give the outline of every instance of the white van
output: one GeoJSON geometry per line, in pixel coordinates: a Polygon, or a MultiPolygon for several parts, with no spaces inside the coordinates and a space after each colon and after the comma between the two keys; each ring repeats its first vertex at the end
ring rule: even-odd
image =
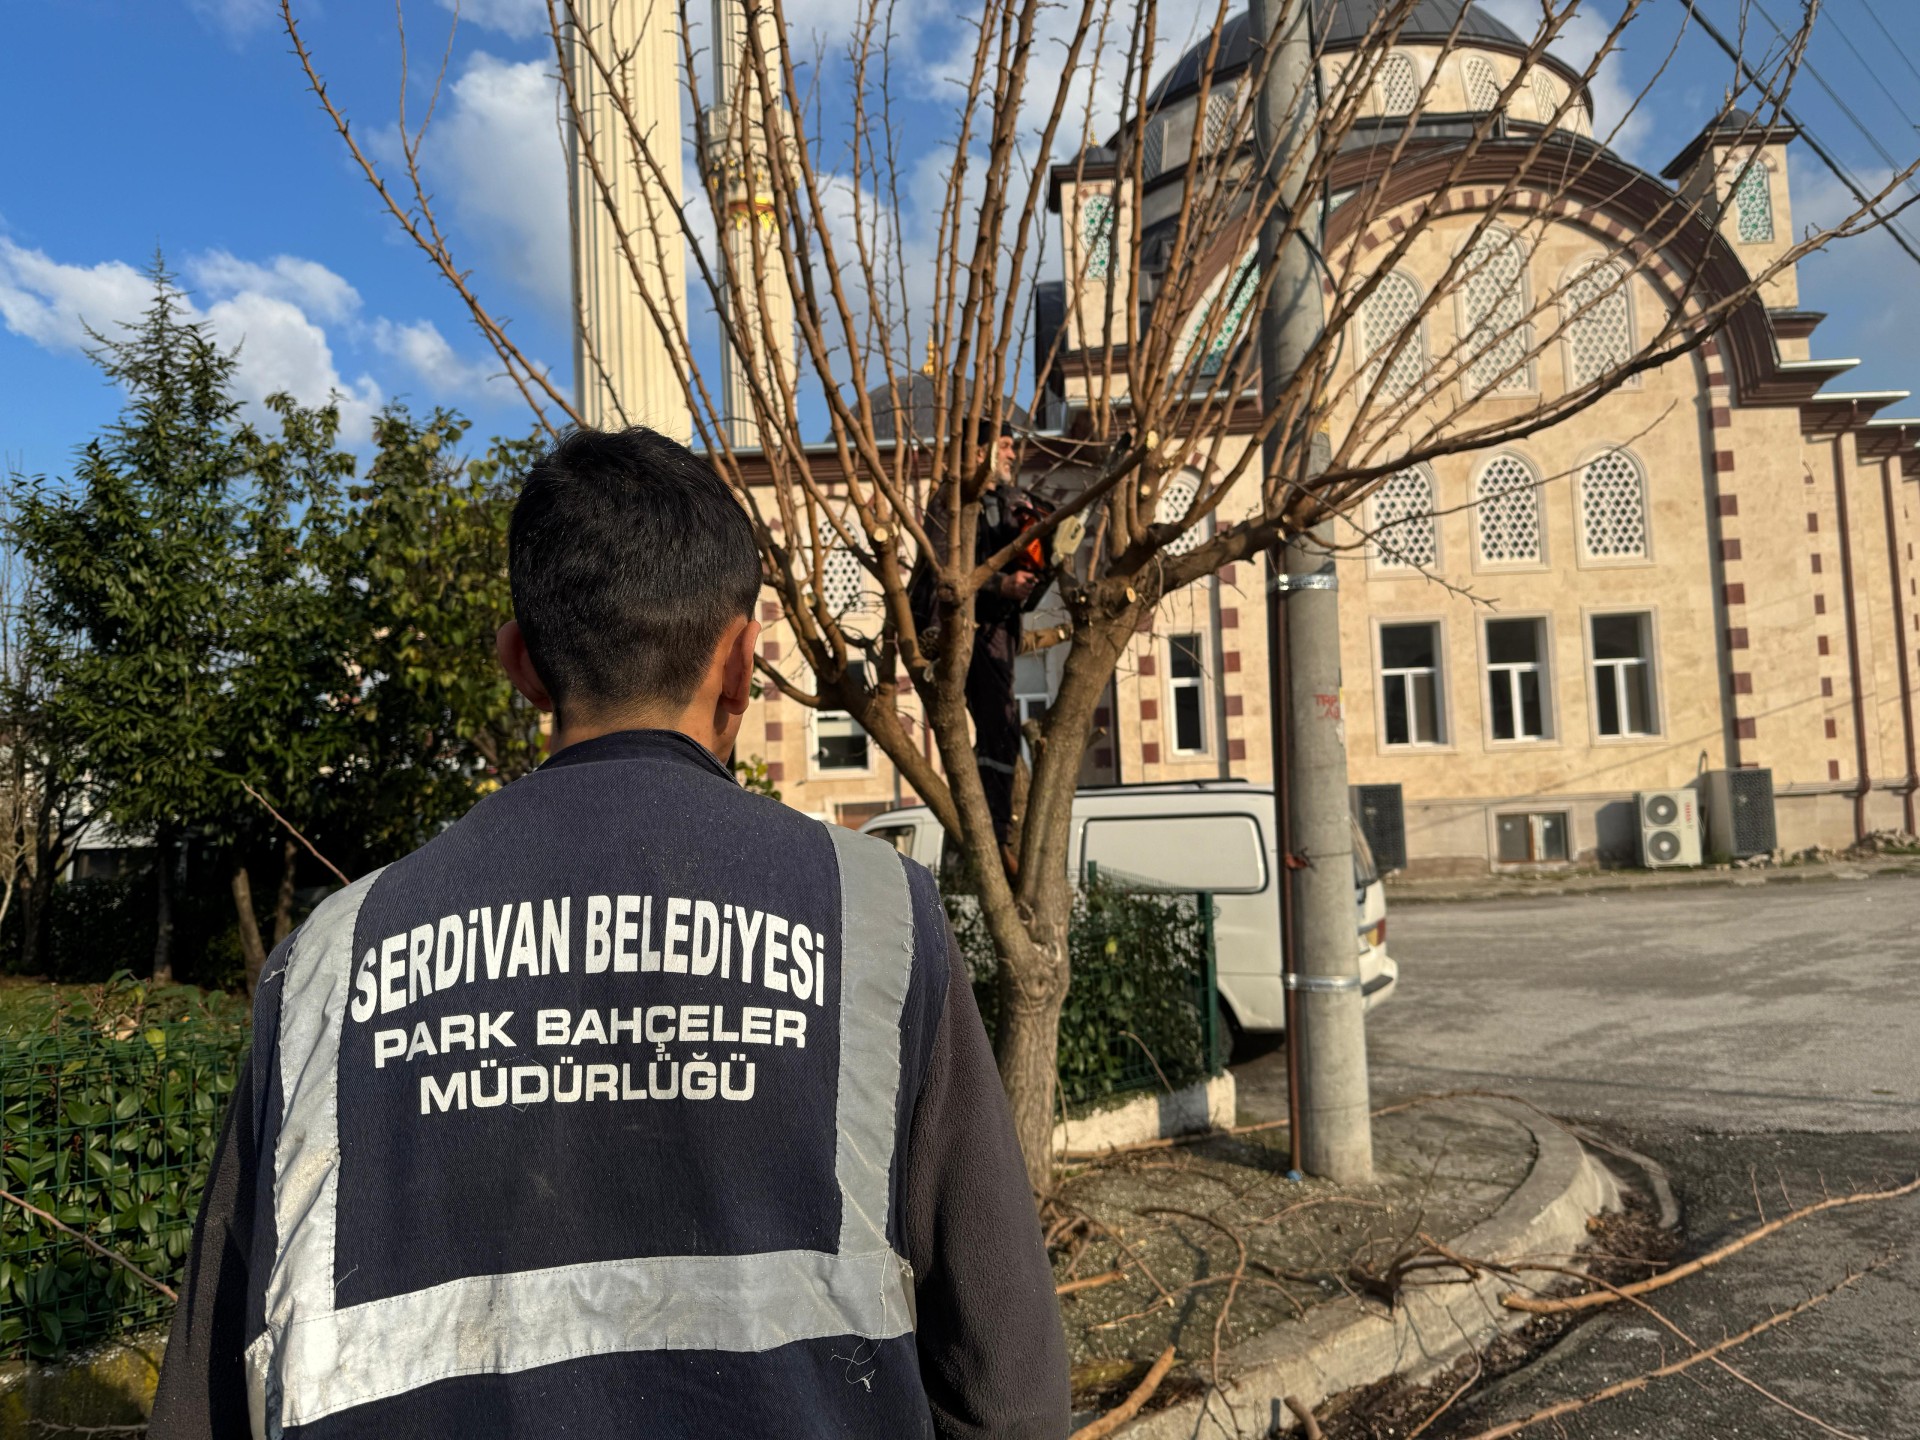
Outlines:
{"type": "MultiPolygon", "coordinates": [[[[1230,1023],[1244,1033],[1284,1030],[1284,993],[1278,898],[1273,879],[1279,872],[1273,791],[1239,780],[1117,786],[1082,790],[1074,798],[1070,855],[1079,874],[1094,864],[1103,872],[1149,879],[1170,889],[1209,892],[1214,896],[1217,986],[1230,1023]]],[[[1354,828],[1354,881],[1360,972],[1367,1009],[1390,997],[1397,982],[1398,967],[1386,952],[1386,894],[1365,838],[1354,828]]],[[[941,875],[945,834],[927,807],[916,806],[884,813],[862,827],[941,875]]]]}

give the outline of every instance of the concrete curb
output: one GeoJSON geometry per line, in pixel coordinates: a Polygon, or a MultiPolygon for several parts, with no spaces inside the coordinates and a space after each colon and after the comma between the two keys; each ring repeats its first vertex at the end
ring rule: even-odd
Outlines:
{"type": "MultiPolygon", "coordinates": [[[[1475,1282],[1411,1284],[1391,1318],[1379,1306],[1345,1298],[1314,1307],[1300,1324],[1283,1327],[1241,1344],[1224,1359],[1234,1377],[1224,1389],[1139,1419],[1116,1433],[1128,1440],[1233,1440],[1277,1434],[1296,1425],[1281,1400],[1291,1394],[1314,1408],[1333,1396],[1395,1375],[1414,1380],[1433,1374],[1501,1330],[1522,1326],[1529,1317],[1500,1307],[1497,1297],[1514,1285],[1510,1278],[1485,1276],[1475,1282]]],[[[1455,1253],[1524,1267],[1526,1257],[1562,1262],[1586,1240],[1589,1216],[1619,1207],[1618,1183],[1570,1134],[1523,1107],[1491,1100],[1446,1102],[1495,1108],[1533,1135],[1536,1159],[1527,1177],[1490,1218],[1448,1244],[1455,1253]]],[[[1544,1289],[1556,1278],[1542,1273],[1538,1280],[1544,1289]]]]}
{"type": "Polygon", "coordinates": [[[1072,1152],[1077,1156],[1095,1154],[1147,1141],[1209,1131],[1230,1129],[1237,1121],[1237,1081],[1231,1070],[1173,1092],[1143,1094],[1115,1107],[1056,1123],[1051,1144],[1056,1155],[1072,1152]]]}
{"type": "Polygon", "coordinates": [[[1718,868],[1685,871],[1635,872],[1613,871],[1571,877],[1548,885],[1521,880],[1482,882],[1414,881],[1401,886],[1387,883],[1388,907],[1460,904],[1488,901],[1535,900],[1581,896],[1775,885],[1846,883],[1920,875],[1920,863],[1903,856],[1844,862],[1746,869],[1718,868]]]}

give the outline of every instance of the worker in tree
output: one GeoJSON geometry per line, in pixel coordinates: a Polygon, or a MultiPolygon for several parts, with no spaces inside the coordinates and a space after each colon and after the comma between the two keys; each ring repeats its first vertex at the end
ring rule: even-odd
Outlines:
{"type": "MultiPolygon", "coordinates": [[[[975,637],[966,683],[966,704],[973,722],[980,779],[1008,873],[1017,874],[1017,861],[1011,848],[1015,770],[1020,756],[1020,720],[1015,688],[1015,668],[1021,645],[1023,615],[1038,603],[1053,578],[1053,553],[1072,553],[1056,536],[1033,538],[1016,550],[1011,560],[982,586],[974,601],[975,637]]],[[[1016,484],[1016,445],[1010,427],[981,425],[980,446],[991,446],[991,476],[982,496],[973,563],[981,564],[1045,520],[1053,508],[1016,484]]],[[[912,599],[924,649],[937,650],[944,623],[930,565],[923,565],[915,576],[912,599]]],[[[927,530],[936,556],[943,557],[949,521],[943,504],[938,501],[928,511],[927,530]]]]}
{"type": "Polygon", "coordinates": [[[882,842],[816,821],[741,788],[725,764],[752,694],[761,563],[744,509],[704,461],[662,435],[573,431],[531,469],[508,533],[514,619],[499,631],[498,656],[517,689],[554,718],[549,759],[418,851],[330,896],[269,960],[258,993],[253,1043],[214,1160],[155,1400],[151,1439],[506,1440],[654,1435],[685,1440],[1064,1440],[1069,1424],[1065,1342],[1027,1178],[970,985],[931,876],[882,842]]]}

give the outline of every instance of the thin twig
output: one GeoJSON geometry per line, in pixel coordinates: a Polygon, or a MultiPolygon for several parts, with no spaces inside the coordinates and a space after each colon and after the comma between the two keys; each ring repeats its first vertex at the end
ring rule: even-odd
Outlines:
{"type": "Polygon", "coordinates": [[[1735,1335],[1682,1359],[1615,1383],[1582,1397],[1560,1402],[1536,1411],[1526,1417],[1477,1432],[1465,1440],[1501,1440],[1543,1423],[1633,1391],[1643,1389],[1654,1380],[1678,1374],[1710,1360],[1818,1306],[1843,1289],[1856,1283],[1875,1266],[1866,1271],[1849,1275],[1835,1285],[1735,1335]]]}
{"type": "Polygon", "coordinates": [[[342,871],[317,850],[315,846],[252,786],[242,781],[242,788],[265,808],[284,828],[345,885],[352,883],[342,871]]]}
{"type": "Polygon", "coordinates": [[[6,1190],[0,1190],[0,1199],[15,1205],[75,1239],[100,1256],[126,1269],[147,1285],[170,1301],[178,1303],[178,1294],[174,1289],[155,1279],[123,1256],[101,1245],[86,1235],[61,1221],[53,1215],[6,1190]]]}
{"type": "Polygon", "coordinates": [[[1618,1298],[1642,1295],[1662,1289],[1714,1265],[1794,1223],[1826,1211],[1897,1199],[1920,1193],[1920,1177],[1906,1184],[1886,1191],[1850,1193],[1814,1203],[1768,1223],[1710,1253],[1649,1278],[1615,1290],[1600,1290],[1550,1300],[1510,1293],[1500,1297],[1504,1307],[1532,1314],[1556,1314],[1595,1308],[1616,1302],[1618,1298]]]}
{"type": "Polygon", "coordinates": [[[1304,1440],[1323,1440],[1323,1434],[1311,1408],[1296,1396],[1290,1394],[1282,1398],[1283,1402],[1288,1410],[1300,1421],[1304,1440]]]}
{"type": "Polygon", "coordinates": [[[1068,1440],[1102,1440],[1133,1418],[1157,1390],[1176,1360],[1176,1347],[1169,1345],[1162,1352],[1141,1382],[1119,1406],[1073,1433],[1068,1440]]]}
{"type": "Polygon", "coordinates": [[[1103,1286],[1126,1278],[1127,1272],[1123,1269],[1114,1269],[1097,1275],[1070,1280],[1056,1286],[1056,1296],[1064,1296],[1103,1286]]]}

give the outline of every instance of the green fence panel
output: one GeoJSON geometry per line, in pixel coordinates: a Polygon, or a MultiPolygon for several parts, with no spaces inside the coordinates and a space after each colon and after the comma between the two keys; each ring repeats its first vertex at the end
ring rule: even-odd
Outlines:
{"type": "MultiPolygon", "coordinates": [[[[75,1024],[47,1033],[0,1036],[0,1188],[48,1212],[164,1283],[174,1284],[184,1268],[202,1190],[245,1043],[244,1032],[210,1034],[188,1022],[102,1031],[75,1024]]],[[[13,1204],[0,1203],[0,1355],[55,1358],[79,1346],[166,1320],[171,1305],[136,1277],[13,1204]]]]}

